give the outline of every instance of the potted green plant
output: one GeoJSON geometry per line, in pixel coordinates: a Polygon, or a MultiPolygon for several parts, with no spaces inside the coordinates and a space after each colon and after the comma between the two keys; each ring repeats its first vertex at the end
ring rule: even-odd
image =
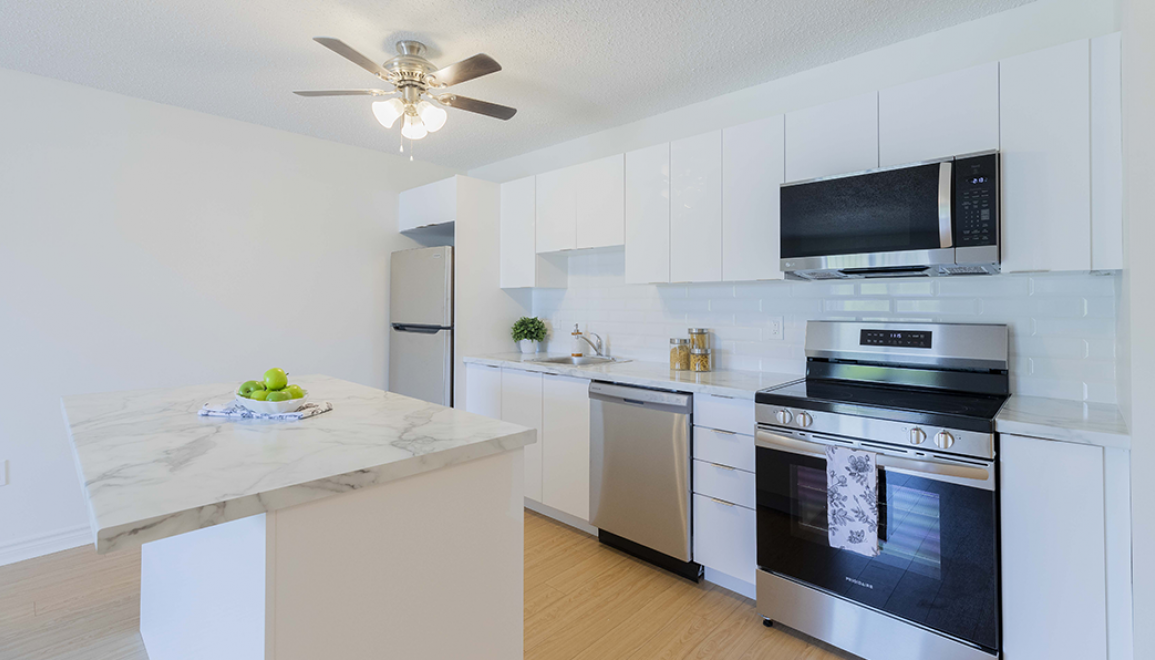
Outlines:
{"type": "Polygon", "coordinates": [[[511,332],[513,340],[518,344],[520,352],[524,354],[534,353],[539,350],[539,343],[545,340],[547,333],[547,327],[541,319],[534,317],[522,317],[515,322],[511,332]]]}

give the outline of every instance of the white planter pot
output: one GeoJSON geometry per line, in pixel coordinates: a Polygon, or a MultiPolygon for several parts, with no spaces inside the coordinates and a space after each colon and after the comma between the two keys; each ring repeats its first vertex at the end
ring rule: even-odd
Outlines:
{"type": "Polygon", "coordinates": [[[538,342],[526,339],[528,340],[521,340],[517,342],[519,349],[522,354],[532,354],[538,352],[538,342]]]}

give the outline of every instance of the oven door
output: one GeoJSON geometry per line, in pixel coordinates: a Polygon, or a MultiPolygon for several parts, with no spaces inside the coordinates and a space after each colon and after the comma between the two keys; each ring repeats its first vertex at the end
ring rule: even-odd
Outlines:
{"type": "Polygon", "coordinates": [[[994,464],[922,457],[917,459],[864,443],[814,434],[802,439],[788,431],[778,432],[759,428],[757,440],[756,474],[757,490],[757,556],[759,568],[997,653],[1000,644],[998,587],[997,516],[994,464]],[[879,556],[871,558],[829,546],[827,536],[826,444],[843,444],[867,451],[876,451],[880,473],[879,556]]]}
{"type": "Polygon", "coordinates": [[[851,273],[857,270],[879,270],[954,264],[952,216],[952,162],[946,161],[872,171],[866,173],[788,184],[781,187],[780,204],[781,266],[784,271],[841,270],[851,273]]]}

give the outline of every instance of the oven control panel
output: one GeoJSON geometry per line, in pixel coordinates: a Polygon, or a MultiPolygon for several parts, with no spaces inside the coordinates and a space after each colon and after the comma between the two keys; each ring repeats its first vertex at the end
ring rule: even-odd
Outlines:
{"type": "Polygon", "coordinates": [[[932,348],[933,333],[931,331],[864,329],[860,330],[860,345],[867,346],[883,346],[928,349],[932,348]]]}
{"type": "Polygon", "coordinates": [[[756,418],[759,425],[771,431],[776,427],[796,433],[809,433],[844,437],[864,442],[915,448],[986,459],[994,458],[994,434],[851,415],[843,413],[799,409],[767,404],[756,404],[756,418]]]}

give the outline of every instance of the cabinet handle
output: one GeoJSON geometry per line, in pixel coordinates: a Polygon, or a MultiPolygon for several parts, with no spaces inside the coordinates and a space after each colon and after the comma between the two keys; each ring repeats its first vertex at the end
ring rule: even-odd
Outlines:
{"type": "Polygon", "coordinates": [[[720,504],[724,505],[728,507],[732,507],[736,506],[735,504],[711,497],[710,499],[714,502],[720,504]]]}
{"type": "Polygon", "coordinates": [[[717,398],[728,399],[735,399],[738,397],[728,395],[724,395],[710,394],[709,396],[717,398]]]}
{"type": "Polygon", "coordinates": [[[731,471],[735,471],[737,469],[735,468],[727,465],[714,463],[709,463],[712,465],[716,467],[731,471]]]}
{"type": "Polygon", "coordinates": [[[710,429],[718,433],[728,435],[737,435],[737,433],[732,431],[725,430],[719,429],[710,429]]]}

